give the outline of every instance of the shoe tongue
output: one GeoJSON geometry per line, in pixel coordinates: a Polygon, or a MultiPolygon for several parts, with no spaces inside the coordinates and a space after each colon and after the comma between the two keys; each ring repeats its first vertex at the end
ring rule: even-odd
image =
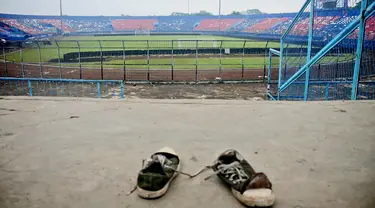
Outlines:
{"type": "Polygon", "coordinates": [[[165,167],[167,160],[166,158],[160,155],[153,155],[152,157],[148,159],[146,164],[144,168],[144,172],[149,172],[158,173],[164,175],[166,175],[165,171],[165,167]]]}

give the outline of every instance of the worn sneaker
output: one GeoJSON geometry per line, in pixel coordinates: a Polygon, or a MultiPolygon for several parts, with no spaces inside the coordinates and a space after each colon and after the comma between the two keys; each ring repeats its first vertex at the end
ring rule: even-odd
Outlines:
{"type": "Polygon", "coordinates": [[[142,170],[138,173],[137,186],[136,188],[139,196],[143,198],[149,199],[158,198],[162,196],[166,193],[171,182],[178,174],[179,170],[181,169],[181,165],[180,160],[175,151],[170,148],[166,147],[153,154],[148,160],[144,161],[142,170]]]}
{"type": "Polygon", "coordinates": [[[235,150],[228,150],[219,156],[217,160],[212,167],[212,168],[221,180],[222,180],[231,187],[232,192],[239,201],[247,206],[256,207],[268,207],[273,205],[275,201],[275,196],[272,190],[272,185],[267,176],[263,173],[256,173],[249,163],[235,150]]]}

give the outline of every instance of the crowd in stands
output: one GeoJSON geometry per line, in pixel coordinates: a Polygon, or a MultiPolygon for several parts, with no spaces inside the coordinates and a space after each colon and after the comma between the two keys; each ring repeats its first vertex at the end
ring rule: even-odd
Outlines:
{"type": "MultiPolygon", "coordinates": [[[[62,23],[60,17],[22,16],[0,14],[0,37],[10,37],[14,35],[26,37],[32,35],[36,36],[45,34],[52,35],[58,34],[93,33],[126,32],[140,30],[146,30],[156,32],[190,32],[194,31],[199,32],[231,32],[256,35],[266,37],[280,37],[286,30],[292,22],[294,14],[259,15],[237,16],[223,16],[220,18],[213,16],[175,16],[153,17],[148,18],[144,17],[64,17],[62,23]]],[[[340,32],[358,16],[354,14],[334,15],[331,12],[324,15],[320,14],[314,17],[314,36],[327,40],[334,36],[340,32]]],[[[289,34],[302,37],[308,35],[309,21],[308,16],[298,20],[289,34]]],[[[375,39],[375,18],[373,17],[367,21],[366,38],[371,39],[375,39]]]]}

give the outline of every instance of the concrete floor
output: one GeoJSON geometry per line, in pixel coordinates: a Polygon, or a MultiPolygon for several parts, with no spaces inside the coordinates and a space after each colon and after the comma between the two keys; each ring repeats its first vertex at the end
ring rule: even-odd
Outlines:
{"type": "Polygon", "coordinates": [[[136,194],[127,197],[125,193],[133,187],[143,159],[163,146],[170,146],[179,152],[184,164],[183,171],[192,173],[205,165],[211,164],[217,155],[229,148],[234,148],[240,151],[256,170],[265,172],[272,182],[277,198],[276,208],[337,207],[343,208],[366,207],[375,207],[375,102],[315,102],[305,103],[281,102],[177,100],[129,100],[125,101],[103,100],[70,100],[66,99],[46,100],[32,100],[25,98],[4,98],[0,103],[0,207],[43,207],[50,208],[75,207],[79,208],[88,207],[108,208],[115,207],[159,207],[163,208],[214,207],[223,208],[234,207],[243,207],[217,178],[213,177],[208,181],[202,181],[209,171],[192,180],[180,175],[165,196],[157,200],[149,201],[138,198],[136,194]]]}

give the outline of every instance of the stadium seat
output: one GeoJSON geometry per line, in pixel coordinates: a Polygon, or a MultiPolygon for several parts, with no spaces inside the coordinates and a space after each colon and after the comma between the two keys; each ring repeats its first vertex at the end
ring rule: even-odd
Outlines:
{"type": "Polygon", "coordinates": [[[251,33],[261,33],[267,30],[268,30],[275,25],[280,23],[285,22],[289,20],[289,18],[267,18],[262,21],[247,28],[245,31],[251,33]]]}
{"type": "Polygon", "coordinates": [[[226,31],[230,29],[232,26],[245,20],[246,19],[205,19],[200,22],[200,24],[193,30],[198,31],[219,31],[219,29],[222,31],[226,31]]]}
{"type": "Polygon", "coordinates": [[[117,20],[112,20],[112,24],[115,31],[123,31],[142,30],[154,30],[155,28],[155,24],[156,24],[158,20],[154,19],[115,19],[117,20]]]}

